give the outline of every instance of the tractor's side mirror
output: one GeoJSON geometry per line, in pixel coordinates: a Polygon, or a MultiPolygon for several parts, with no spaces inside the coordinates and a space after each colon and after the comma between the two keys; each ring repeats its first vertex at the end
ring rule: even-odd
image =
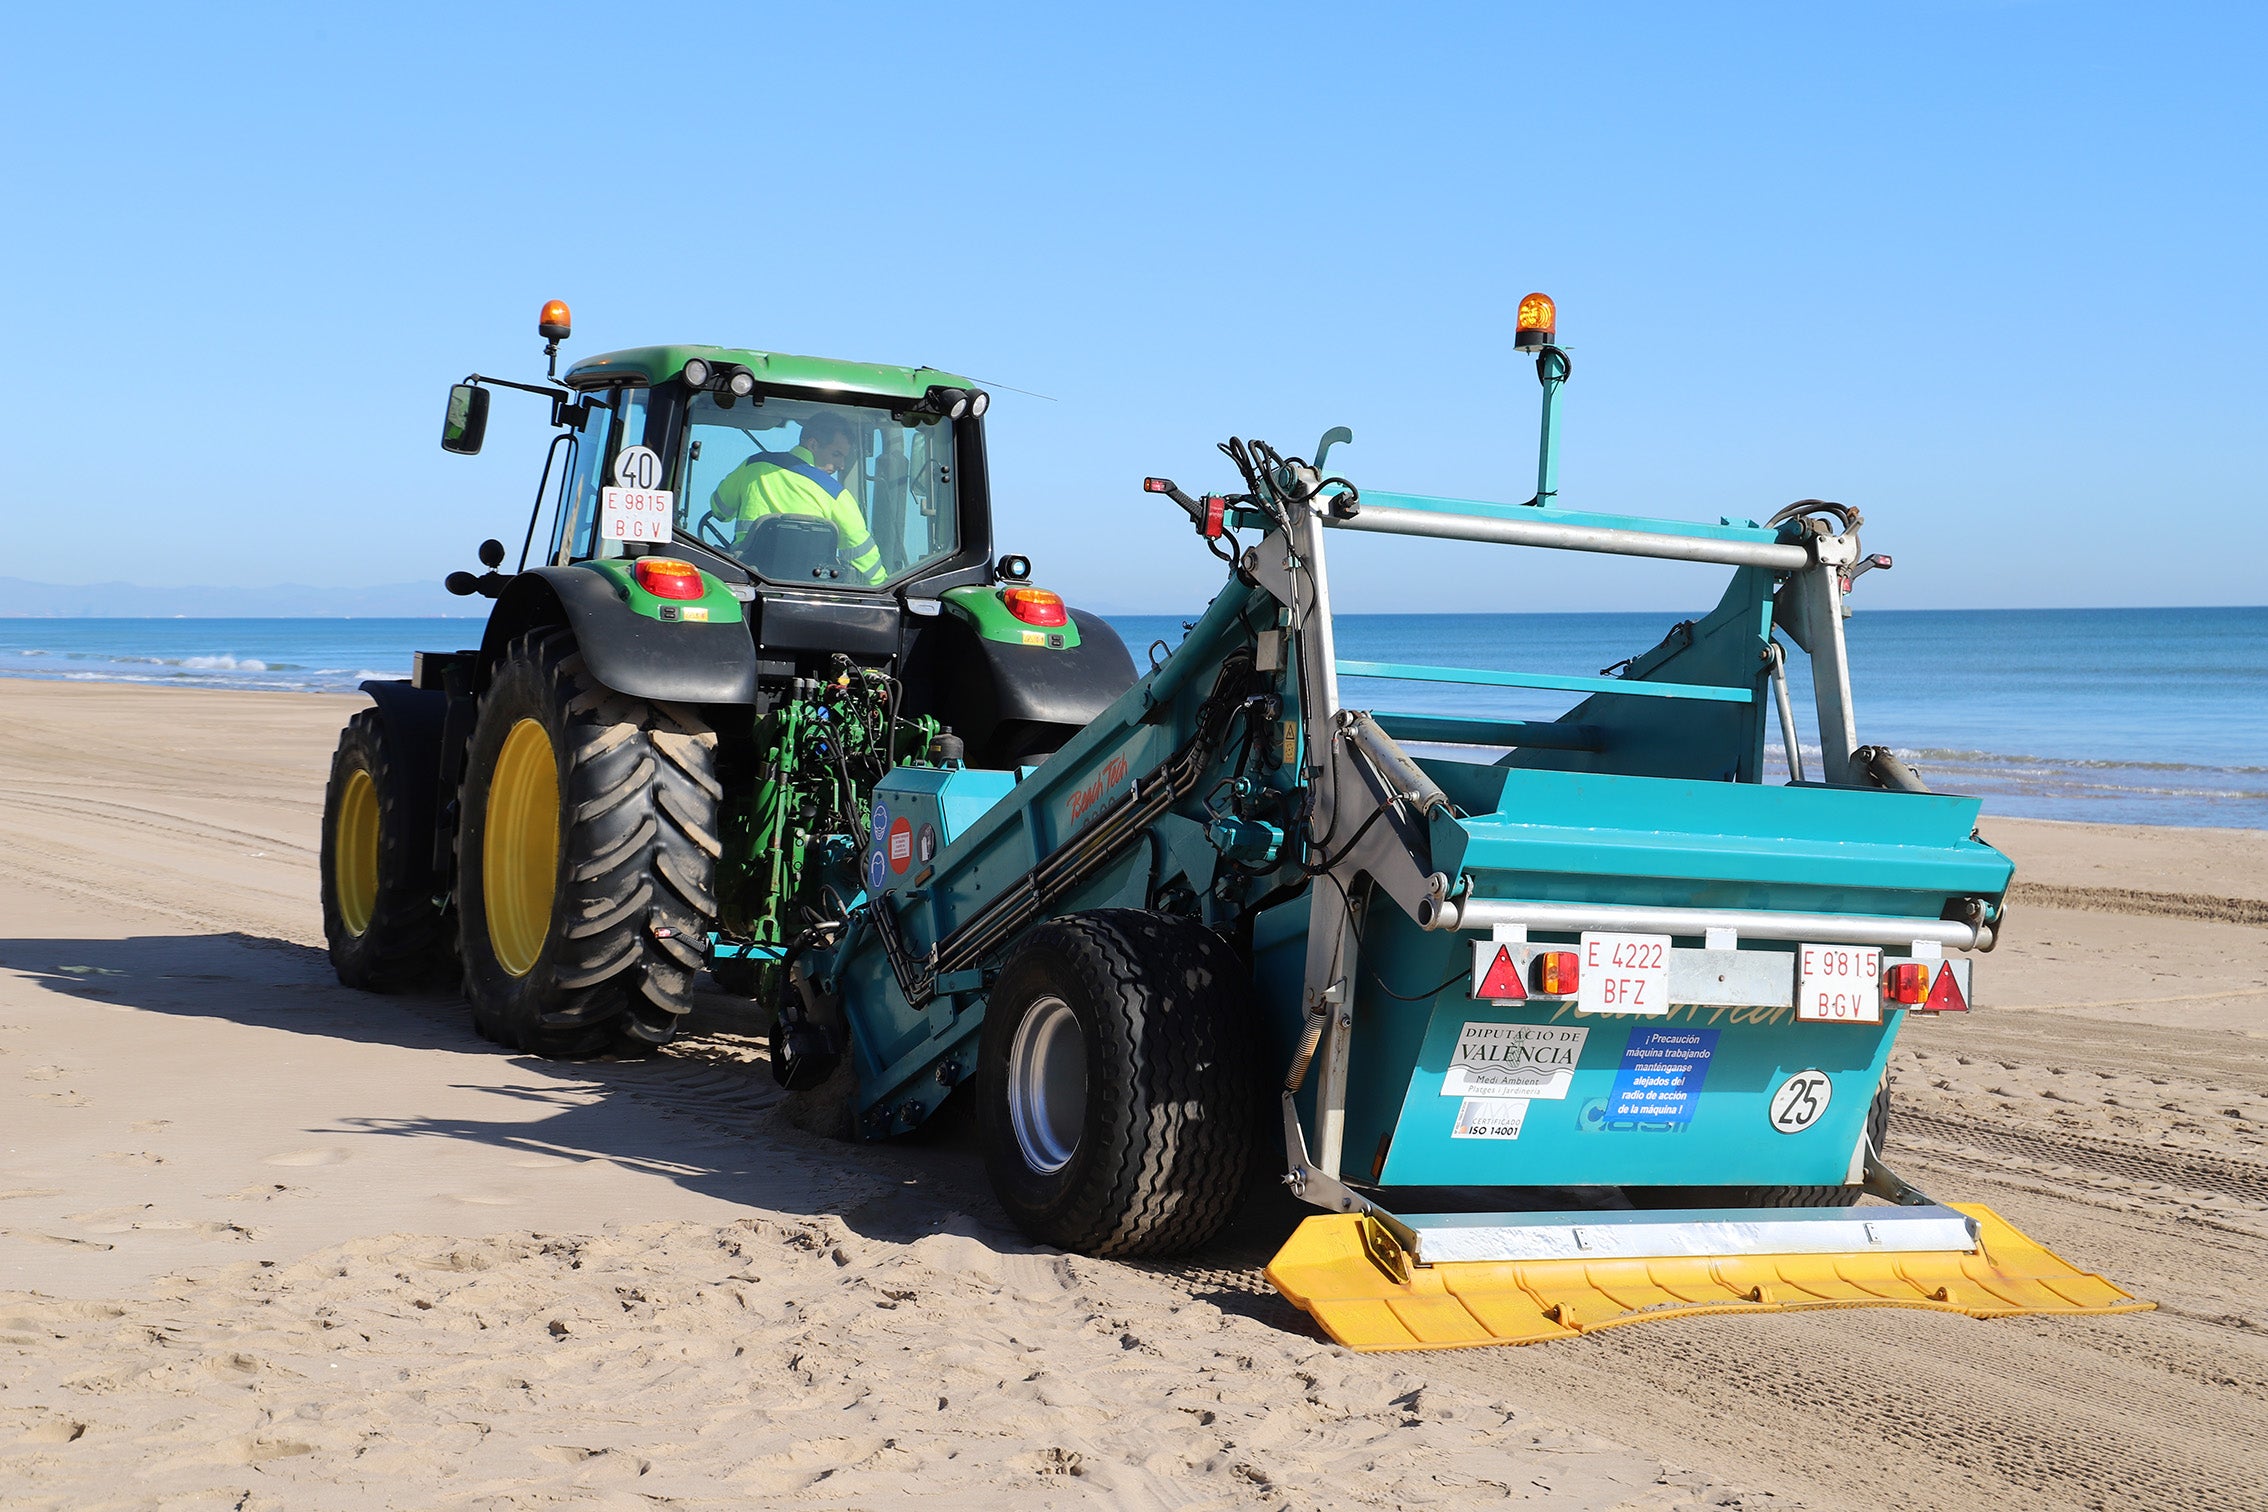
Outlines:
{"type": "Polygon", "coordinates": [[[487,389],[473,384],[452,385],[441,442],[444,451],[471,456],[480,452],[484,439],[491,396],[487,389]]]}

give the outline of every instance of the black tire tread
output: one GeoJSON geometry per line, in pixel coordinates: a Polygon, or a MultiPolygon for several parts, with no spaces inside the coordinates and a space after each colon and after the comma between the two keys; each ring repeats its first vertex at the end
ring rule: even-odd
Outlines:
{"type": "MultiPolygon", "coordinates": [[[[517,1049],[562,1058],[666,1043],[691,1005],[692,978],[714,909],[713,880],[717,860],[715,734],[694,710],[619,695],[594,681],[569,631],[547,627],[521,637],[506,650],[498,675],[517,662],[532,672],[549,703],[553,740],[568,753],[560,798],[566,816],[558,899],[545,955],[516,991],[485,991],[472,962],[488,954],[469,909],[465,913],[466,990],[482,1033],[517,1049]]],[[[465,854],[465,832],[460,829],[460,889],[479,886],[479,859],[465,854]]],[[[476,784],[468,772],[466,813],[476,784]]]]}
{"type": "MultiPolygon", "coordinates": [[[[1123,1082],[1089,1083],[1089,1150],[1073,1158],[1087,1163],[1071,1198],[1044,1214],[1009,1209],[1034,1236],[1066,1249],[1106,1257],[1159,1256],[1188,1252],[1213,1238],[1236,1213],[1249,1171],[1262,1100],[1247,972],[1229,944],[1196,921],[1130,909],[1106,909],[1066,916],[1032,929],[1001,972],[1003,982],[1017,970],[1017,960],[1051,955],[1067,967],[1096,1012],[1092,1026],[1110,1038],[1102,1059],[1129,1072],[1123,1082]]],[[[999,1130],[988,1143],[992,1161],[1022,1163],[998,1099],[987,1097],[985,1112],[999,1130]]]]}
{"type": "Polygon", "coordinates": [[[366,707],[352,716],[340,734],[326,791],[320,852],[322,913],[329,955],[340,981],[351,988],[383,993],[411,990],[446,977],[452,964],[453,924],[431,861],[434,838],[430,827],[412,823],[414,782],[434,783],[437,774],[407,772],[396,755],[380,710],[366,707]],[[336,900],[334,841],[336,814],[350,773],[358,767],[370,773],[378,800],[379,886],[370,923],[358,937],[348,930],[336,900]]]}

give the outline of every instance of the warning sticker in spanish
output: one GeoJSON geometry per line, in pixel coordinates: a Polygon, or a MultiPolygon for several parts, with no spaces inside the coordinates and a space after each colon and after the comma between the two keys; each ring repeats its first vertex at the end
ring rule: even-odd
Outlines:
{"type": "Polygon", "coordinates": [[[1648,1028],[1632,1030],[1608,1098],[1606,1118],[1682,1123],[1691,1121],[1720,1030],[1648,1028]]]}
{"type": "Polygon", "coordinates": [[[1453,1139],[1517,1139],[1528,1107],[1528,1100],[1523,1098],[1468,1097],[1461,1102],[1451,1133],[1453,1139]]]}
{"type": "Polygon", "coordinates": [[[1441,1096],[1566,1099],[1589,1029],[1585,1027],[1465,1022],[1441,1086],[1441,1096]]]}

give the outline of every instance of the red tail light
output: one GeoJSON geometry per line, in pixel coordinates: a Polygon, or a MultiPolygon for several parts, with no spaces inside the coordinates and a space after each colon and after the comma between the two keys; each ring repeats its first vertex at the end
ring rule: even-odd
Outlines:
{"type": "Polygon", "coordinates": [[[680,600],[698,599],[705,595],[706,589],[701,572],[689,563],[676,559],[657,557],[642,557],[633,562],[632,573],[637,585],[657,598],[680,600]]]}
{"type": "Polygon", "coordinates": [[[1060,596],[1049,590],[1025,587],[1001,589],[1000,597],[1012,616],[1027,624],[1042,627],[1061,627],[1067,623],[1067,612],[1060,596]]]}
{"type": "Polygon", "coordinates": [[[1884,997],[1890,1002],[1906,1005],[1919,1005],[1928,998],[1931,972],[1927,963],[1909,962],[1888,967],[1884,973],[1883,986],[1884,997]]]}
{"type": "Polygon", "coordinates": [[[1579,956],[1577,952],[1553,950],[1541,952],[1534,958],[1532,970],[1536,989],[1540,993],[1557,996],[1574,995],[1579,989],[1579,956]]]}
{"type": "Polygon", "coordinates": [[[1201,530],[1202,535],[1209,539],[1218,539],[1224,532],[1224,523],[1226,500],[1220,496],[1207,495],[1202,500],[1205,510],[1205,517],[1201,530]]]}

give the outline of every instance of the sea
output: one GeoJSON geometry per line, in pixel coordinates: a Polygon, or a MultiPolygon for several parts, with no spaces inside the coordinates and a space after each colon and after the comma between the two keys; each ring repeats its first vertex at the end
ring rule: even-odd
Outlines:
{"type": "MultiPolygon", "coordinates": [[[[1860,739],[1896,749],[1936,790],[1982,797],[1987,813],[2117,823],[2268,828],[2268,606],[2188,609],[1859,611],[1847,624],[1860,739]]],[[[362,679],[406,676],[411,651],[478,644],[478,619],[0,619],[0,675],[179,687],[350,693],[362,679]]],[[[1336,629],[1342,659],[1593,675],[1655,644],[1684,614],[1340,615],[1336,629]]],[[[1580,696],[1348,679],[1341,694],[1347,704],[1409,711],[1551,717],[1580,696]]],[[[1140,665],[1178,640],[1193,616],[1110,616],[1140,665]]],[[[1818,760],[1804,656],[1791,657],[1793,690],[1806,761],[1818,760]]],[[[1768,742],[1777,769],[1777,719],[1768,742]]]]}

